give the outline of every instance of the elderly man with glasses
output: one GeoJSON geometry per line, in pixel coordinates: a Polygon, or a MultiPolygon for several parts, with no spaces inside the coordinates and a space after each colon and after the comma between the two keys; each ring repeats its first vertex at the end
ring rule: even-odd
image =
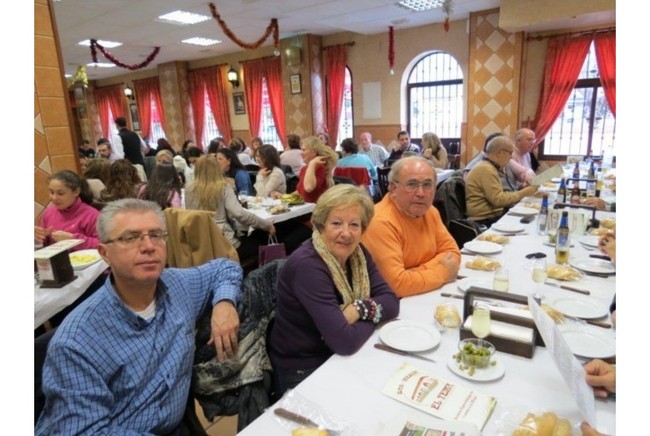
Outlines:
{"type": "Polygon", "coordinates": [[[469,219],[488,226],[500,219],[507,209],[527,196],[534,195],[538,189],[538,185],[530,185],[518,191],[510,192],[504,191],[499,175],[502,168],[509,164],[514,150],[513,140],[506,136],[499,136],[494,138],[488,143],[483,160],[471,169],[467,176],[465,185],[467,213],[469,219]]]}
{"type": "Polygon", "coordinates": [[[362,243],[370,252],[382,276],[399,297],[414,295],[437,289],[446,283],[455,280],[460,264],[460,251],[455,241],[444,225],[438,211],[432,206],[436,183],[436,173],[430,160],[417,156],[400,159],[392,165],[389,175],[389,193],[375,207],[375,215],[362,238],[362,243]]]}
{"type": "Polygon", "coordinates": [[[110,266],[111,274],[99,290],[67,316],[50,341],[43,371],[43,390],[46,399],[44,408],[35,429],[35,435],[66,434],[190,434],[183,417],[188,399],[195,343],[195,322],[206,308],[212,307],[210,343],[214,343],[218,360],[235,357],[239,320],[235,306],[241,297],[242,270],[238,264],[226,259],[217,259],[196,268],[178,269],[165,269],[167,251],[165,221],[159,206],[152,202],[134,199],[124,199],[107,204],[98,218],[99,253],[110,266]]]}

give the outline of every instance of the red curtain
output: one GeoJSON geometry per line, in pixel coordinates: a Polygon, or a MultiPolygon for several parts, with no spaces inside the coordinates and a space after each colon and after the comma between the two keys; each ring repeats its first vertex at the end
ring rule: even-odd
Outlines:
{"type": "Polygon", "coordinates": [[[595,37],[595,48],[598,67],[600,78],[608,104],[613,115],[616,116],[616,35],[614,31],[606,34],[597,34],[595,37]]]}
{"type": "Polygon", "coordinates": [[[559,116],[576,84],[579,74],[589,49],[592,39],[591,35],[576,37],[560,37],[549,41],[547,52],[541,95],[534,124],[537,143],[541,142],[559,116]]]}
{"type": "Polygon", "coordinates": [[[127,108],[125,104],[125,99],[122,85],[120,84],[109,86],[95,89],[96,102],[100,117],[100,122],[103,136],[108,138],[110,131],[110,124],[115,121],[110,116],[111,112],[114,119],[121,116],[125,116],[127,108]]]}
{"type": "MultiPolygon", "coordinates": [[[[327,79],[327,121],[326,125],[330,137],[330,141],[336,142],[338,132],[344,92],[346,61],[347,61],[346,46],[334,46],[327,49],[326,73],[327,79]]],[[[328,144],[333,147],[336,144],[328,144]]]]}
{"type": "Polygon", "coordinates": [[[276,128],[277,133],[281,140],[282,144],[286,144],[286,130],[284,112],[284,100],[282,80],[282,69],[280,56],[269,58],[264,61],[264,68],[272,114],[276,128]]]}
{"type": "Polygon", "coordinates": [[[248,109],[249,131],[252,137],[259,137],[259,132],[261,120],[262,104],[262,83],[264,76],[264,62],[260,59],[248,61],[243,63],[244,84],[246,104],[248,109]]]}
{"type": "Polygon", "coordinates": [[[202,142],[204,126],[205,112],[204,108],[205,104],[205,85],[202,77],[199,71],[190,71],[188,74],[189,85],[193,115],[196,138],[196,144],[200,149],[204,150],[204,145],[202,142]]]}
{"type": "Polygon", "coordinates": [[[227,80],[226,73],[223,68],[217,66],[207,68],[201,73],[204,78],[206,86],[208,101],[216,123],[221,135],[228,144],[231,139],[231,124],[226,87],[227,80]]]}
{"type": "Polygon", "coordinates": [[[140,120],[142,136],[148,138],[150,133],[151,123],[151,103],[154,102],[158,111],[160,118],[160,122],[164,131],[166,131],[166,127],[158,76],[146,79],[133,81],[135,90],[137,107],[140,120]]]}

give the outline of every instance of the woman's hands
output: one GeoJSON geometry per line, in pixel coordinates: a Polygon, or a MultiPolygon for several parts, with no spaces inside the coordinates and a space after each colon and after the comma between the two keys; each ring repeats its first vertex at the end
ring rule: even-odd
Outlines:
{"type": "Polygon", "coordinates": [[[602,253],[603,253],[611,258],[613,263],[617,262],[616,261],[616,232],[609,232],[599,237],[599,247],[602,253]]]}
{"type": "Polygon", "coordinates": [[[47,229],[39,226],[35,226],[34,237],[35,242],[40,243],[38,244],[43,244],[45,239],[49,236],[50,236],[52,232],[52,228],[47,229]]]}
{"type": "Polygon", "coordinates": [[[260,169],[258,172],[259,175],[266,177],[271,173],[272,169],[266,168],[260,168],[260,169]]]}
{"type": "Polygon", "coordinates": [[[348,323],[349,325],[353,324],[359,320],[360,316],[356,308],[351,304],[347,304],[342,311],[343,315],[348,323]]]}
{"type": "Polygon", "coordinates": [[[64,240],[72,239],[74,237],[71,233],[63,231],[55,231],[51,233],[51,238],[56,242],[64,240]]]}

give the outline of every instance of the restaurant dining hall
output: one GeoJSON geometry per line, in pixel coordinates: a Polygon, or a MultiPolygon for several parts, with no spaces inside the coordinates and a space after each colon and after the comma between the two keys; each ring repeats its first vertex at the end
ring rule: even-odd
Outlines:
{"type": "Polygon", "coordinates": [[[616,127],[616,2],[612,0],[387,0],[365,1],[321,0],[144,0],[138,1],[34,0],[34,434],[283,435],[297,436],[443,434],[486,435],[607,435],[640,433],[632,420],[616,419],[616,270],[633,264],[616,261],[618,144],[627,129],[616,127]]]}

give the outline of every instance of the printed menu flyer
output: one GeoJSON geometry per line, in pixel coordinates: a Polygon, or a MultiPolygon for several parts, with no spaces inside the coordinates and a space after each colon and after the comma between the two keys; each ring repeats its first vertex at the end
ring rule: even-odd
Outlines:
{"type": "Polygon", "coordinates": [[[481,434],[477,426],[469,422],[444,420],[437,419],[429,416],[427,417],[419,416],[418,412],[412,411],[411,412],[397,413],[385,424],[378,436],[480,436],[481,434]]]}
{"type": "Polygon", "coordinates": [[[399,369],[391,378],[385,386],[382,393],[399,401],[439,418],[450,420],[470,422],[482,429],[496,406],[496,398],[476,391],[470,388],[449,382],[435,377],[407,363],[403,363],[399,369]]]}

